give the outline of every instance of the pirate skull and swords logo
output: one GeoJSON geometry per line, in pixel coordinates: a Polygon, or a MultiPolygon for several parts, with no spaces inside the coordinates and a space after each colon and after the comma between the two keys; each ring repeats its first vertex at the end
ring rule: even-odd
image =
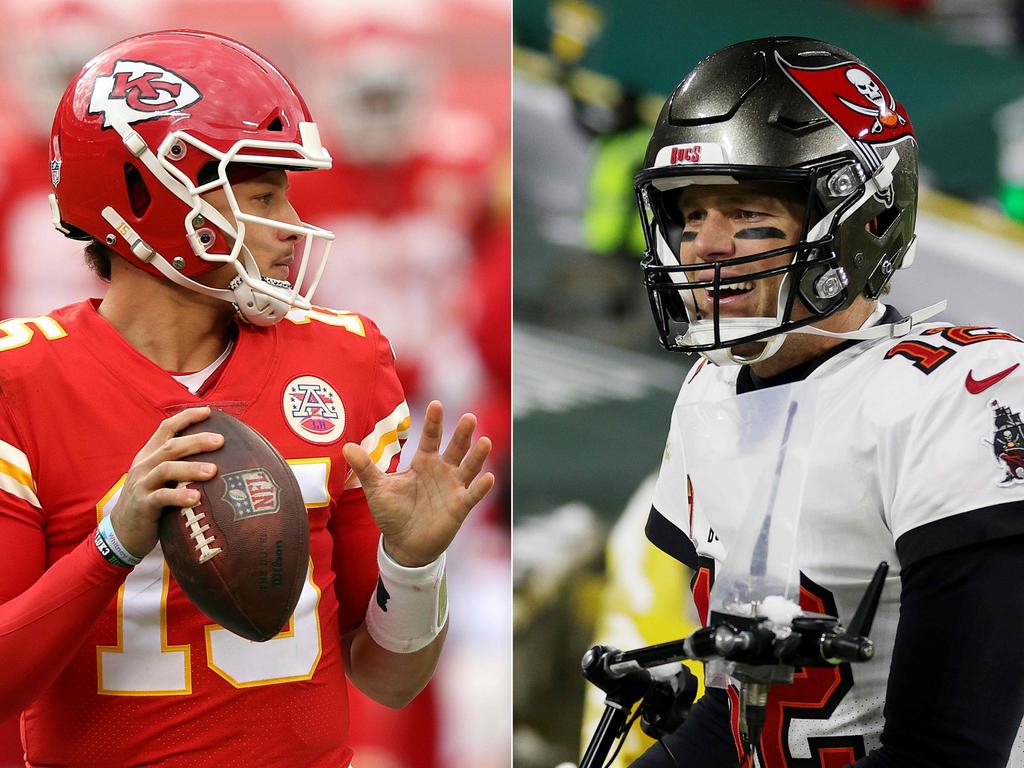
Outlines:
{"type": "Polygon", "coordinates": [[[818,67],[797,66],[788,62],[776,51],[776,62],[791,80],[838,126],[854,140],[870,144],[892,142],[914,134],[912,126],[903,108],[880,79],[872,72],[858,63],[849,61],[818,67]]]}
{"type": "Polygon", "coordinates": [[[896,111],[896,103],[890,94],[888,101],[880,87],[868,73],[860,69],[852,67],[845,72],[846,78],[866,100],[873,104],[874,108],[856,104],[837,94],[837,98],[848,108],[863,115],[873,117],[873,123],[871,129],[872,134],[882,133],[883,127],[890,128],[906,124],[906,119],[896,111]]]}

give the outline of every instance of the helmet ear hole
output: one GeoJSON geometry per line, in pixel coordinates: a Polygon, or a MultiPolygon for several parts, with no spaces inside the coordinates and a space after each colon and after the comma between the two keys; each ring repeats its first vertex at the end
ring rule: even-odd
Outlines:
{"type": "Polygon", "coordinates": [[[141,219],[149,208],[152,200],[151,195],[139,170],[132,163],[124,163],[124,175],[127,192],[131,209],[136,219],[141,219]]]}
{"type": "Polygon", "coordinates": [[[257,129],[267,131],[280,132],[284,130],[284,125],[280,109],[274,109],[264,117],[257,129]]]}
{"type": "Polygon", "coordinates": [[[879,239],[884,238],[889,230],[900,214],[900,210],[895,206],[891,206],[880,213],[869,222],[867,226],[868,233],[879,239]]]}

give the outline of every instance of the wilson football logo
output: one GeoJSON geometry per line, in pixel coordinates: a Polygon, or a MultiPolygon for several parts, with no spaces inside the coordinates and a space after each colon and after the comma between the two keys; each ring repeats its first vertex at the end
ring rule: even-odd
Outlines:
{"type": "Polygon", "coordinates": [[[89,114],[104,114],[103,128],[111,127],[110,115],[118,114],[129,124],[135,123],[179,112],[199,101],[203,96],[194,86],[178,74],[150,62],[118,60],[110,74],[98,76],[95,81],[89,107],[89,114]]]}

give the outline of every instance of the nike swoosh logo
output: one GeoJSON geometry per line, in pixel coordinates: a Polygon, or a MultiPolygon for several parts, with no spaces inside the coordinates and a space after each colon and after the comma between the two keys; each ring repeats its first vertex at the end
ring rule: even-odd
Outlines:
{"type": "Polygon", "coordinates": [[[966,389],[972,394],[979,394],[993,385],[1005,378],[1016,370],[1021,364],[1017,363],[1004,370],[983,379],[977,380],[973,378],[973,370],[968,372],[965,382],[966,389]]]}

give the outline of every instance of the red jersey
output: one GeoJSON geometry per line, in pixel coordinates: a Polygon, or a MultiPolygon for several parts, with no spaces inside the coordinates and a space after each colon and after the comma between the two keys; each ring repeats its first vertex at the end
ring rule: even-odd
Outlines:
{"type": "MultiPolygon", "coordinates": [[[[240,326],[235,347],[219,375],[195,396],[132,347],[96,312],[96,301],[71,305],[39,318],[0,322],[0,540],[22,544],[0,559],[0,648],[16,598],[64,556],[109,581],[112,568],[81,545],[115,504],[129,465],[163,418],[187,406],[213,405],[236,415],[262,433],[292,465],[307,504],[310,526],[310,570],[294,616],[282,634],[264,643],[251,643],[210,622],[177,588],[158,547],[133,569],[91,626],[79,624],[66,630],[70,661],[22,714],[28,766],[165,766],[179,768],[247,766],[348,766],[346,684],[339,637],[360,624],[376,580],[376,530],[362,492],[340,453],[344,442],[360,442],[383,470],[393,470],[410,421],[388,343],[371,322],[358,315],[321,309],[292,312],[274,328],[240,326]]],[[[0,688],[23,672],[16,657],[0,668],[0,688]]]]}

